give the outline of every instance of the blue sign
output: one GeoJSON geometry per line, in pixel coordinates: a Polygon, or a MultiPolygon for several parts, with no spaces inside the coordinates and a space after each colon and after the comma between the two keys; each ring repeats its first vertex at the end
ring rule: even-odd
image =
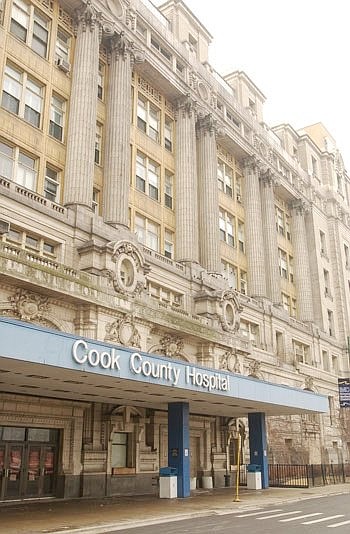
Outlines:
{"type": "Polygon", "coordinates": [[[350,379],[348,378],[340,378],[338,379],[339,399],[340,407],[343,408],[350,407],[350,379]]]}

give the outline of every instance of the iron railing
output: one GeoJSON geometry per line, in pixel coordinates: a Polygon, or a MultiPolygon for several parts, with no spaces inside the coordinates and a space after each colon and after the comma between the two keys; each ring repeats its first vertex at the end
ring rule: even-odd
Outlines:
{"type": "MultiPolygon", "coordinates": [[[[334,464],[299,464],[295,465],[289,464],[269,464],[268,468],[269,474],[269,487],[282,487],[305,488],[317,486],[346,483],[346,476],[350,476],[350,467],[343,464],[334,464]]],[[[246,465],[240,466],[240,475],[239,482],[241,486],[247,485],[246,469],[246,465]]]]}

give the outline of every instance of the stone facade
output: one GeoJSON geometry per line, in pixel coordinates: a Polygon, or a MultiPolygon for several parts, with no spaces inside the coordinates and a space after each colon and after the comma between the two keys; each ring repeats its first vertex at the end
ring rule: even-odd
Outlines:
{"type": "MultiPolygon", "coordinates": [[[[311,390],[329,396],[330,413],[318,416],[290,416],[267,419],[270,462],[350,462],[349,416],[338,400],[338,377],[349,377],[348,337],[350,330],[350,183],[342,158],[331,136],[321,123],[296,132],[288,123],[270,129],[263,121],[264,96],[244,72],[234,72],[223,79],[206,60],[211,36],[182,1],[168,0],[159,11],[144,0],[4,0],[0,13],[0,66],[2,85],[0,118],[0,314],[58,330],[295,387],[311,390]]],[[[152,478],[167,461],[167,415],[153,407],[116,405],[106,389],[94,399],[74,389],[74,383],[41,396],[40,374],[18,385],[4,371],[0,386],[0,425],[59,428],[62,434],[57,495],[82,496],[155,491],[152,478]],[[113,441],[117,433],[128,433],[130,459],[114,468],[113,441]]],[[[222,484],[238,428],[245,428],[247,412],[236,419],[191,414],[191,473],[194,478],[213,474],[217,485],[222,484]]]]}

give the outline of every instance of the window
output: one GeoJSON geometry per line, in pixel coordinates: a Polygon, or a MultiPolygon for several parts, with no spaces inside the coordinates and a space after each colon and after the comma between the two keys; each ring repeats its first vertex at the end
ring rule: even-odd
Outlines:
{"type": "Polygon", "coordinates": [[[327,351],[326,350],[322,350],[322,361],[323,369],[328,372],[330,371],[330,364],[329,355],[327,351]]]}
{"type": "Polygon", "coordinates": [[[173,209],[173,188],[174,178],[173,174],[166,170],[165,171],[165,183],[164,196],[164,200],[165,206],[169,208],[169,209],[173,209]]]}
{"type": "Polygon", "coordinates": [[[320,251],[321,255],[326,256],[327,252],[326,243],[326,237],[324,232],[320,230],[320,251]]]}
{"type": "Polygon", "coordinates": [[[60,97],[56,95],[52,95],[51,102],[50,116],[49,133],[51,136],[60,141],[64,140],[63,139],[63,133],[65,113],[65,104],[66,106],[65,100],[60,97]]]}
{"type": "Polygon", "coordinates": [[[140,96],[139,95],[137,106],[137,127],[141,130],[154,140],[159,142],[159,133],[160,115],[160,111],[154,106],[146,99],[140,96]]]}
{"type": "Polygon", "coordinates": [[[239,221],[238,222],[238,227],[237,231],[238,239],[238,247],[240,251],[240,252],[244,253],[245,251],[245,244],[244,227],[244,223],[239,221]]]}
{"type": "Polygon", "coordinates": [[[225,193],[232,198],[233,190],[233,169],[220,160],[218,160],[218,181],[219,189],[225,193]]]}
{"type": "Polygon", "coordinates": [[[221,210],[219,212],[219,221],[220,237],[222,241],[226,242],[229,246],[234,247],[234,235],[233,231],[234,225],[234,217],[229,214],[225,211],[221,210]]]}
{"type": "Polygon", "coordinates": [[[98,80],[98,87],[97,91],[98,97],[101,101],[102,100],[104,99],[104,85],[105,71],[105,67],[104,63],[100,62],[99,61],[98,80]]]}
{"type": "Polygon", "coordinates": [[[140,191],[144,192],[154,200],[159,200],[159,182],[160,166],[155,162],[140,152],[137,152],[136,161],[136,188],[140,191]]]}
{"type": "Polygon", "coordinates": [[[334,336],[335,335],[334,328],[334,316],[332,311],[331,310],[327,310],[328,328],[328,332],[330,336],[334,336]]]}
{"type": "Polygon", "coordinates": [[[317,178],[318,174],[317,161],[315,157],[313,156],[311,156],[311,159],[312,173],[315,178],[317,178]]]}
{"type": "Polygon", "coordinates": [[[148,219],[136,213],[135,218],[135,231],[140,242],[146,246],[158,252],[159,252],[159,225],[148,219]]]}
{"type": "Polygon", "coordinates": [[[49,20],[37,10],[34,6],[30,5],[22,0],[13,0],[10,31],[14,35],[19,39],[27,44],[38,54],[43,57],[47,57],[49,28],[49,20]]]}
{"type": "Polygon", "coordinates": [[[36,127],[40,127],[43,95],[43,87],[39,84],[27,76],[27,74],[7,64],[5,70],[4,82],[2,96],[2,106],[9,111],[17,115],[36,127]]]}
{"type": "Polygon", "coordinates": [[[276,228],[278,233],[284,236],[285,234],[284,214],[282,210],[280,208],[276,207],[276,228]]]}
{"type": "Polygon", "coordinates": [[[51,242],[45,238],[40,236],[31,234],[26,231],[19,229],[11,227],[11,228],[6,237],[6,241],[14,243],[24,249],[35,251],[39,254],[50,256],[55,256],[57,251],[57,243],[51,242]]]}
{"type": "Polygon", "coordinates": [[[14,171],[14,148],[4,143],[0,142],[0,176],[7,179],[12,180],[14,171]]]}
{"type": "Polygon", "coordinates": [[[293,347],[296,361],[300,363],[309,364],[311,363],[310,354],[310,346],[307,345],[301,342],[294,340],[292,340],[293,347]]]}
{"type": "Polygon", "coordinates": [[[54,202],[59,202],[59,173],[52,168],[47,166],[45,171],[44,190],[44,197],[54,202]]]}
{"type": "Polygon", "coordinates": [[[18,184],[28,189],[35,190],[36,186],[36,160],[22,151],[17,147],[13,147],[2,142],[0,142],[0,175],[10,180],[12,180],[18,184]]]}
{"type": "Polygon", "coordinates": [[[70,57],[71,36],[68,34],[60,28],[58,28],[56,41],[55,58],[57,65],[64,70],[66,68],[68,73],[70,69],[70,65],[69,63],[70,57]]]}
{"type": "Polygon", "coordinates": [[[136,32],[139,37],[143,40],[145,41],[147,36],[147,30],[145,26],[138,20],[137,19],[136,28],[136,32]]]}
{"type": "Polygon", "coordinates": [[[236,200],[238,203],[242,203],[242,177],[237,175],[236,174],[235,183],[236,200]]]}
{"type": "Polygon", "coordinates": [[[151,39],[151,46],[159,52],[166,60],[170,62],[172,58],[172,56],[170,52],[166,49],[166,47],[156,40],[154,36],[152,36],[151,39]]]}
{"type": "Polygon", "coordinates": [[[165,230],[164,245],[164,255],[169,258],[172,259],[174,255],[174,233],[168,230],[165,230]]]}
{"type": "Polygon", "coordinates": [[[345,268],[348,269],[349,269],[350,265],[349,246],[348,245],[344,243],[344,247],[345,263],[345,268]]]}
{"type": "Polygon", "coordinates": [[[164,134],[164,145],[167,150],[172,151],[173,145],[173,121],[167,117],[165,117],[164,134]]]}
{"type": "Polygon", "coordinates": [[[280,276],[286,279],[288,279],[288,271],[287,256],[286,252],[281,249],[278,249],[279,261],[279,266],[280,276]]]}
{"type": "Polygon", "coordinates": [[[152,281],[148,281],[147,287],[149,296],[160,301],[165,302],[173,306],[178,307],[183,307],[184,295],[176,292],[170,288],[159,285],[152,281]]]}
{"type": "Polygon", "coordinates": [[[323,269],[324,283],[324,290],[325,296],[330,297],[331,297],[330,282],[330,278],[329,271],[325,269],[323,269]]]}
{"type": "Polygon", "coordinates": [[[284,293],[282,293],[282,306],[285,311],[290,315],[290,297],[284,293]]]}
{"type": "Polygon", "coordinates": [[[111,465],[112,469],[125,468],[129,468],[133,467],[132,440],[132,434],[124,432],[112,432],[111,457],[111,465]]]}
{"type": "Polygon", "coordinates": [[[225,261],[221,261],[222,270],[222,274],[223,276],[228,282],[229,287],[235,289],[236,291],[238,287],[237,274],[237,267],[225,261]]]}
{"type": "Polygon", "coordinates": [[[97,188],[93,188],[92,205],[92,209],[94,213],[98,214],[99,212],[99,208],[100,192],[97,188]]]}
{"type": "Polygon", "coordinates": [[[241,270],[240,271],[240,286],[239,290],[242,294],[246,295],[247,293],[247,273],[241,270]]]}
{"type": "Polygon", "coordinates": [[[294,274],[293,261],[293,257],[291,256],[288,257],[289,261],[289,281],[292,283],[294,283],[294,274]]]}
{"type": "Polygon", "coordinates": [[[245,338],[252,343],[253,346],[257,346],[259,343],[259,326],[253,323],[251,323],[245,320],[241,320],[240,323],[240,332],[241,336],[245,338]]]}
{"type": "Polygon", "coordinates": [[[177,59],[176,60],[176,72],[180,77],[184,77],[185,69],[184,65],[177,59]]]}
{"type": "Polygon", "coordinates": [[[96,124],[95,143],[95,151],[94,160],[96,164],[100,165],[102,160],[101,156],[102,146],[102,131],[103,127],[102,124],[98,123],[96,124]]]}

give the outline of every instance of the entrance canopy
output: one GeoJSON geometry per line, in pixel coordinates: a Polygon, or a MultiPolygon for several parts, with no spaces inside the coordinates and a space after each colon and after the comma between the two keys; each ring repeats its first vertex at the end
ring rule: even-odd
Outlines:
{"type": "Polygon", "coordinates": [[[245,416],[254,412],[263,412],[268,415],[278,415],[328,412],[328,398],[308,391],[266,382],[240,375],[201,366],[106,343],[75,336],[10,319],[0,318],[0,391],[75,400],[139,406],[167,411],[169,402],[188,402],[191,413],[207,415],[245,416]]]}

